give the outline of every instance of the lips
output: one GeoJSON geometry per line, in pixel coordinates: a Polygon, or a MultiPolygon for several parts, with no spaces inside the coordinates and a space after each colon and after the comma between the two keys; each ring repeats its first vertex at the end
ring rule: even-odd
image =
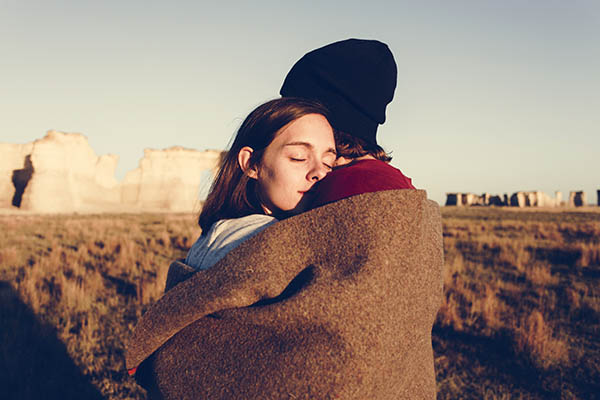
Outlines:
{"type": "Polygon", "coordinates": [[[314,189],[315,187],[314,185],[310,188],[305,190],[297,191],[302,194],[308,194],[306,193],[310,194],[314,193],[314,189]]]}
{"type": "Polygon", "coordinates": [[[316,194],[315,191],[310,190],[312,191],[300,192],[299,192],[303,199],[312,199],[314,198],[316,194]]]}

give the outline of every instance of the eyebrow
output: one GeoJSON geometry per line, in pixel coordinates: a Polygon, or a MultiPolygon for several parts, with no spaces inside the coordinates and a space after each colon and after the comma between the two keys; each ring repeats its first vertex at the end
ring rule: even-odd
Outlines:
{"type": "MultiPolygon", "coordinates": [[[[311,143],[299,141],[296,141],[294,142],[287,143],[283,146],[302,146],[306,147],[310,149],[314,148],[314,147],[311,143]]],[[[327,153],[332,153],[333,155],[337,155],[335,148],[329,148],[324,152],[327,153]]]]}

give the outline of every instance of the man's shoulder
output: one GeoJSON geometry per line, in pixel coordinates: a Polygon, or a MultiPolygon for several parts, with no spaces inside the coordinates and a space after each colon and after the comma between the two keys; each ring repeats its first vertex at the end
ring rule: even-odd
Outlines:
{"type": "Polygon", "coordinates": [[[337,179],[346,180],[351,180],[359,185],[382,185],[386,187],[391,186],[392,189],[400,189],[413,188],[410,178],[406,177],[401,171],[388,163],[378,160],[370,160],[362,160],[354,162],[348,165],[332,171],[324,180],[335,184],[337,179]]]}
{"type": "Polygon", "coordinates": [[[346,171],[346,173],[370,173],[375,172],[398,173],[402,173],[398,169],[390,165],[389,163],[375,159],[366,159],[364,160],[359,160],[351,163],[338,169],[340,171],[346,171]]]}
{"type": "Polygon", "coordinates": [[[358,194],[387,190],[402,189],[415,189],[410,178],[406,177],[400,170],[382,161],[376,160],[360,160],[337,169],[328,174],[322,181],[320,181],[315,193],[315,206],[323,205],[335,201],[358,194]]]}

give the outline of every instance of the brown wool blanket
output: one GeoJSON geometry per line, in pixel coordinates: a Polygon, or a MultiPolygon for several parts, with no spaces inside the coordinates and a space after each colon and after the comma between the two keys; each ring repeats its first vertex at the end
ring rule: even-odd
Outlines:
{"type": "Polygon", "coordinates": [[[436,391],[431,335],[432,326],[442,298],[442,279],[443,251],[441,217],[437,204],[428,200],[422,190],[394,190],[354,196],[281,221],[245,242],[210,269],[191,274],[188,267],[176,261],[171,267],[165,294],[143,315],[129,341],[126,358],[127,369],[137,367],[136,378],[152,398],[185,399],[435,399],[436,391]]]}

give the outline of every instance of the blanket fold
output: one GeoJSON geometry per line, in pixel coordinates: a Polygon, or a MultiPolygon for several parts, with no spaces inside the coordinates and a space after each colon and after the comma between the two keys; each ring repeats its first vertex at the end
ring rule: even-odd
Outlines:
{"type": "Polygon", "coordinates": [[[151,398],[183,399],[187,398],[234,399],[325,398],[361,399],[435,398],[436,389],[431,340],[431,330],[442,296],[443,245],[439,207],[420,190],[393,190],[355,196],[318,208],[277,223],[242,244],[210,269],[191,274],[190,268],[177,262],[172,265],[165,294],[142,316],[127,345],[126,365],[128,369],[137,368],[136,378],[147,390],[151,398]]]}

